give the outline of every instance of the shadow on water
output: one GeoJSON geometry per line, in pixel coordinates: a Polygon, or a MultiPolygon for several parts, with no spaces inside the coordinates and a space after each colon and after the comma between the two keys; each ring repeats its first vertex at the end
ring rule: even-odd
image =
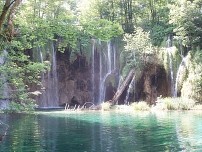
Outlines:
{"type": "MultiPolygon", "coordinates": [[[[8,133],[5,139],[0,144],[0,151],[4,152],[15,151],[52,151],[86,152],[117,152],[148,151],[181,151],[187,149],[188,145],[183,144],[189,141],[184,141],[183,137],[191,136],[195,133],[193,128],[189,126],[185,126],[189,121],[185,122],[181,115],[166,114],[161,115],[146,113],[148,114],[142,114],[112,113],[108,112],[102,113],[98,112],[64,113],[48,113],[50,112],[36,115],[26,115],[20,114],[16,115],[0,115],[0,120],[4,119],[9,125],[8,133]],[[188,132],[191,128],[192,132],[188,132]]],[[[202,119],[202,117],[194,118],[190,117],[191,122],[196,124],[195,120],[202,119]]],[[[192,149],[192,144],[188,146],[192,149]]],[[[193,147],[197,149],[199,147],[193,147]]]]}

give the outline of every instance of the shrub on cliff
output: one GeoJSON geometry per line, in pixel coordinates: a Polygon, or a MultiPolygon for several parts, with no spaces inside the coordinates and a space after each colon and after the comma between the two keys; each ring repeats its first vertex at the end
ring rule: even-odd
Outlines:
{"type": "Polygon", "coordinates": [[[182,86],[182,91],[181,89],[182,97],[189,98],[193,99],[199,102],[202,102],[202,54],[200,50],[199,49],[196,53],[192,53],[191,56],[188,66],[188,71],[187,78],[184,82],[182,86]]]}

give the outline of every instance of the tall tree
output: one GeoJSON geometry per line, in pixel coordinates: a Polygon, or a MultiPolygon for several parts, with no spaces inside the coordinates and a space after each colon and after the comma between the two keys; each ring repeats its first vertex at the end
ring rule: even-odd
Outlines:
{"type": "Polygon", "coordinates": [[[174,32],[176,33],[176,37],[181,40],[182,40],[183,45],[187,47],[193,47],[191,48],[198,46],[202,47],[202,26],[201,28],[202,20],[202,11],[201,13],[202,5],[202,0],[194,0],[192,1],[185,0],[181,1],[176,1],[175,4],[171,5],[170,18],[170,23],[174,25],[175,27],[174,32]]]}
{"type": "Polygon", "coordinates": [[[21,2],[21,0],[6,0],[4,3],[1,13],[0,18],[0,30],[2,30],[2,27],[4,23],[6,20],[6,16],[8,13],[8,20],[7,22],[8,26],[13,26],[12,23],[13,25],[12,21],[14,16],[15,10],[20,4],[21,2]]]}
{"type": "Polygon", "coordinates": [[[133,20],[134,20],[133,16],[134,18],[133,4],[133,0],[121,0],[121,11],[122,19],[122,23],[121,23],[125,32],[128,33],[132,33],[134,29],[134,25],[133,20]]]}

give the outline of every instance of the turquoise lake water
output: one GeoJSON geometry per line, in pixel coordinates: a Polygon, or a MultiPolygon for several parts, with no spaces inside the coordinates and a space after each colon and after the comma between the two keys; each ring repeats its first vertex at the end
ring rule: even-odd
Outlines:
{"type": "MultiPolygon", "coordinates": [[[[0,143],[0,152],[137,152],[141,152],[176,151],[202,151],[202,112],[164,112],[152,113],[150,112],[126,113],[90,111],[91,112],[42,112],[38,114],[32,114],[28,115],[22,114],[0,114],[0,121],[9,125],[6,135],[0,143]]],[[[2,134],[6,124],[0,124],[0,134],[2,134]]]]}

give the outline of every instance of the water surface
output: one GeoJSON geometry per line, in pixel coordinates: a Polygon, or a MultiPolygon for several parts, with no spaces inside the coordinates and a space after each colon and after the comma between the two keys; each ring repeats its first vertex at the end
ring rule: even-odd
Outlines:
{"type": "MultiPolygon", "coordinates": [[[[202,113],[188,112],[170,112],[152,113],[148,112],[132,113],[124,113],[91,111],[89,112],[45,112],[38,114],[33,114],[27,115],[23,114],[11,115],[0,114],[0,120],[9,125],[6,136],[4,138],[0,143],[0,151],[3,152],[48,152],[54,151],[59,152],[116,152],[155,151],[153,152],[162,151],[202,151],[202,113]]],[[[2,131],[6,125],[0,125],[2,131]]]]}

